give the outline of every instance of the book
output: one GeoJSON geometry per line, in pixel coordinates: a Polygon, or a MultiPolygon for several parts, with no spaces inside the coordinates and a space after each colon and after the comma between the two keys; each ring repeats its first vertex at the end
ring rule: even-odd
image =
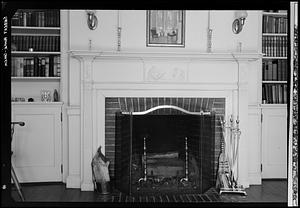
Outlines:
{"type": "Polygon", "coordinates": [[[282,75],[283,81],[287,81],[287,60],[282,60],[282,75]]]}
{"type": "Polygon", "coordinates": [[[45,77],[49,77],[49,57],[45,57],[45,77]]]}
{"type": "Polygon", "coordinates": [[[266,80],[266,65],[264,59],[262,62],[262,79],[263,81],[266,80]]]}
{"type": "Polygon", "coordinates": [[[266,56],[267,56],[271,55],[269,53],[269,36],[267,36],[265,37],[266,45],[266,56]]]}
{"type": "Polygon", "coordinates": [[[57,56],[54,56],[53,59],[53,76],[56,77],[57,75],[57,56]]]}
{"type": "Polygon", "coordinates": [[[43,76],[42,69],[41,71],[42,65],[42,61],[40,56],[38,59],[38,76],[41,77],[43,76]]]}
{"type": "Polygon", "coordinates": [[[42,77],[45,77],[46,73],[45,71],[46,69],[46,60],[43,56],[41,59],[41,71],[42,77]]]}
{"type": "Polygon", "coordinates": [[[278,60],[278,67],[277,65],[278,73],[278,81],[282,81],[283,80],[282,77],[282,60],[278,60]]]}
{"type": "Polygon", "coordinates": [[[273,96],[272,89],[272,85],[268,85],[268,91],[269,95],[268,99],[268,103],[271,103],[269,104],[273,103],[273,96]]]}
{"type": "Polygon", "coordinates": [[[277,60],[273,60],[272,63],[272,79],[273,81],[277,81],[278,80],[277,65],[277,60]]]}
{"type": "Polygon", "coordinates": [[[34,75],[34,58],[30,57],[32,58],[28,58],[28,75],[29,77],[33,77],[34,75]]]}
{"type": "Polygon", "coordinates": [[[266,27],[267,21],[266,21],[268,16],[263,16],[262,32],[265,33],[266,33],[266,27]]]}
{"type": "Polygon", "coordinates": [[[266,100],[264,101],[268,100],[266,98],[266,89],[265,85],[262,85],[262,99],[263,101],[266,100]]]}
{"type": "Polygon", "coordinates": [[[283,91],[283,101],[286,105],[287,101],[287,85],[286,84],[282,85],[284,86],[283,91]]]}
{"type": "Polygon", "coordinates": [[[283,85],[278,85],[278,103],[282,104],[283,102],[283,95],[282,91],[283,89],[283,85]]]}
{"type": "Polygon", "coordinates": [[[34,75],[33,76],[37,77],[38,75],[38,69],[39,71],[38,66],[38,57],[34,57],[34,75]]]}
{"type": "Polygon", "coordinates": [[[53,61],[53,56],[49,56],[49,76],[52,77],[54,76],[54,69],[53,65],[54,59],[53,61]]]}
{"type": "Polygon", "coordinates": [[[267,81],[268,81],[272,80],[273,76],[272,74],[273,72],[272,65],[273,67],[272,62],[271,60],[268,60],[268,68],[267,77],[267,81]]]}
{"type": "Polygon", "coordinates": [[[28,66],[29,66],[28,62],[28,58],[24,58],[24,62],[23,73],[24,77],[27,77],[28,75],[28,66]]]}
{"type": "Polygon", "coordinates": [[[275,93],[276,97],[275,96],[276,99],[276,103],[280,103],[279,100],[279,93],[280,85],[278,84],[275,85],[276,95],[275,93]]]}
{"type": "Polygon", "coordinates": [[[60,77],[61,75],[61,63],[60,65],[61,61],[60,56],[56,56],[57,58],[57,77],[60,77]]]}
{"type": "Polygon", "coordinates": [[[24,63],[23,65],[24,59],[23,57],[15,57],[16,67],[15,65],[16,69],[16,76],[19,77],[23,77],[24,63]]]}
{"type": "Polygon", "coordinates": [[[273,85],[271,85],[272,93],[272,103],[276,103],[276,87],[273,83],[273,85]]]}

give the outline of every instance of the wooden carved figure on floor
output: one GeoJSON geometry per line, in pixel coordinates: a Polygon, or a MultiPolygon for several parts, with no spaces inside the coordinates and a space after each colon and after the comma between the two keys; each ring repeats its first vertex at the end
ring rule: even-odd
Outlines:
{"type": "Polygon", "coordinates": [[[92,165],[93,181],[96,188],[101,194],[108,194],[109,192],[109,184],[110,178],[109,174],[108,167],[110,163],[106,157],[102,154],[101,150],[101,146],[100,146],[94,156],[92,160],[92,165]]]}

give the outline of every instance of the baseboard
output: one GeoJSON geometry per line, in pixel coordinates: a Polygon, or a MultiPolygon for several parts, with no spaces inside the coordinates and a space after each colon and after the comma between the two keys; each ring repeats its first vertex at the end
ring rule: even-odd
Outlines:
{"type": "Polygon", "coordinates": [[[247,180],[241,180],[237,182],[239,183],[237,184],[241,184],[243,187],[244,188],[249,188],[249,181],[247,180]]]}
{"type": "Polygon", "coordinates": [[[289,179],[285,178],[262,178],[262,181],[286,181],[289,179]]]}
{"type": "Polygon", "coordinates": [[[67,175],[66,184],[66,188],[78,188],[82,187],[80,185],[80,176],[78,175],[69,175],[68,177],[67,175]]]}
{"type": "Polygon", "coordinates": [[[94,185],[92,181],[83,181],[81,184],[81,191],[94,191],[94,185]]]}
{"type": "MultiPolygon", "coordinates": [[[[20,183],[20,185],[25,187],[28,186],[36,186],[51,185],[60,185],[64,184],[63,182],[59,181],[57,182],[24,182],[20,183]]],[[[12,184],[11,182],[11,186],[14,186],[13,182],[12,184]]]]}
{"type": "Polygon", "coordinates": [[[262,184],[262,180],[261,175],[260,173],[249,173],[248,176],[249,184],[252,185],[260,185],[262,184]]]}

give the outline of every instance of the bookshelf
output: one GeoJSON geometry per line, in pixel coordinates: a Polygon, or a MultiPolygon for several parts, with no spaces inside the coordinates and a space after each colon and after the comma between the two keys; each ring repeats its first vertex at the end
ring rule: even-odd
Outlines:
{"type": "Polygon", "coordinates": [[[61,26],[66,17],[66,13],[62,10],[48,9],[18,9],[11,19],[11,117],[13,121],[24,121],[26,125],[15,134],[12,143],[13,152],[12,161],[16,166],[15,170],[21,183],[32,182],[57,182],[62,181],[62,146],[64,127],[62,118],[64,117],[64,104],[62,94],[64,85],[62,80],[65,80],[64,73],[61,73],[61,67],[64,63],[61,59],[65,50],[64,45],[65,41],[60,40],[64,37],[67,28],[61,26]]]}
{"type": "Polygon", "coordinates": [[[287,34],[288,28],[287,10],[281,10],[275,11],[269,10],[267,11],[263,11],[262,16],[262,51],[263,55],[262,62],[262,104],[267,106],[274,105],[282,106],[286,106],[287,100],[287,86],[288,62],[287,56],[288,44],[288,38],[287,34]]]}
{"type": "Polygon", "coordinates": [[[60,95],[61,75],[61,41],[60,10],[54,9],[18,9],[11,20],[11,72],[12,94],[12,100],[14,103],[15,98],[23,98],[15,100],[22,100],[28,102],[28,98],[33,98],[34,102],[41,102],[41,97],[40,92],[43,90],[49,90],[53,102],[53,94],[55,89],[60,95]]]}

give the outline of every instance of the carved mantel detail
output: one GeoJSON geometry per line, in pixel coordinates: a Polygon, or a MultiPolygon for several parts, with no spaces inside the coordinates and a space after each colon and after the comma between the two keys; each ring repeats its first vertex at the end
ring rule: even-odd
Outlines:
{"type": "Polygon", "coordinates": [[[187,66],[178,66],[178,64],[169,64],[165,65],[159,64],[145,64],[144,71],[145,69],[145,81],[158,82],[180,82],[187,81],[187,66]]]}

